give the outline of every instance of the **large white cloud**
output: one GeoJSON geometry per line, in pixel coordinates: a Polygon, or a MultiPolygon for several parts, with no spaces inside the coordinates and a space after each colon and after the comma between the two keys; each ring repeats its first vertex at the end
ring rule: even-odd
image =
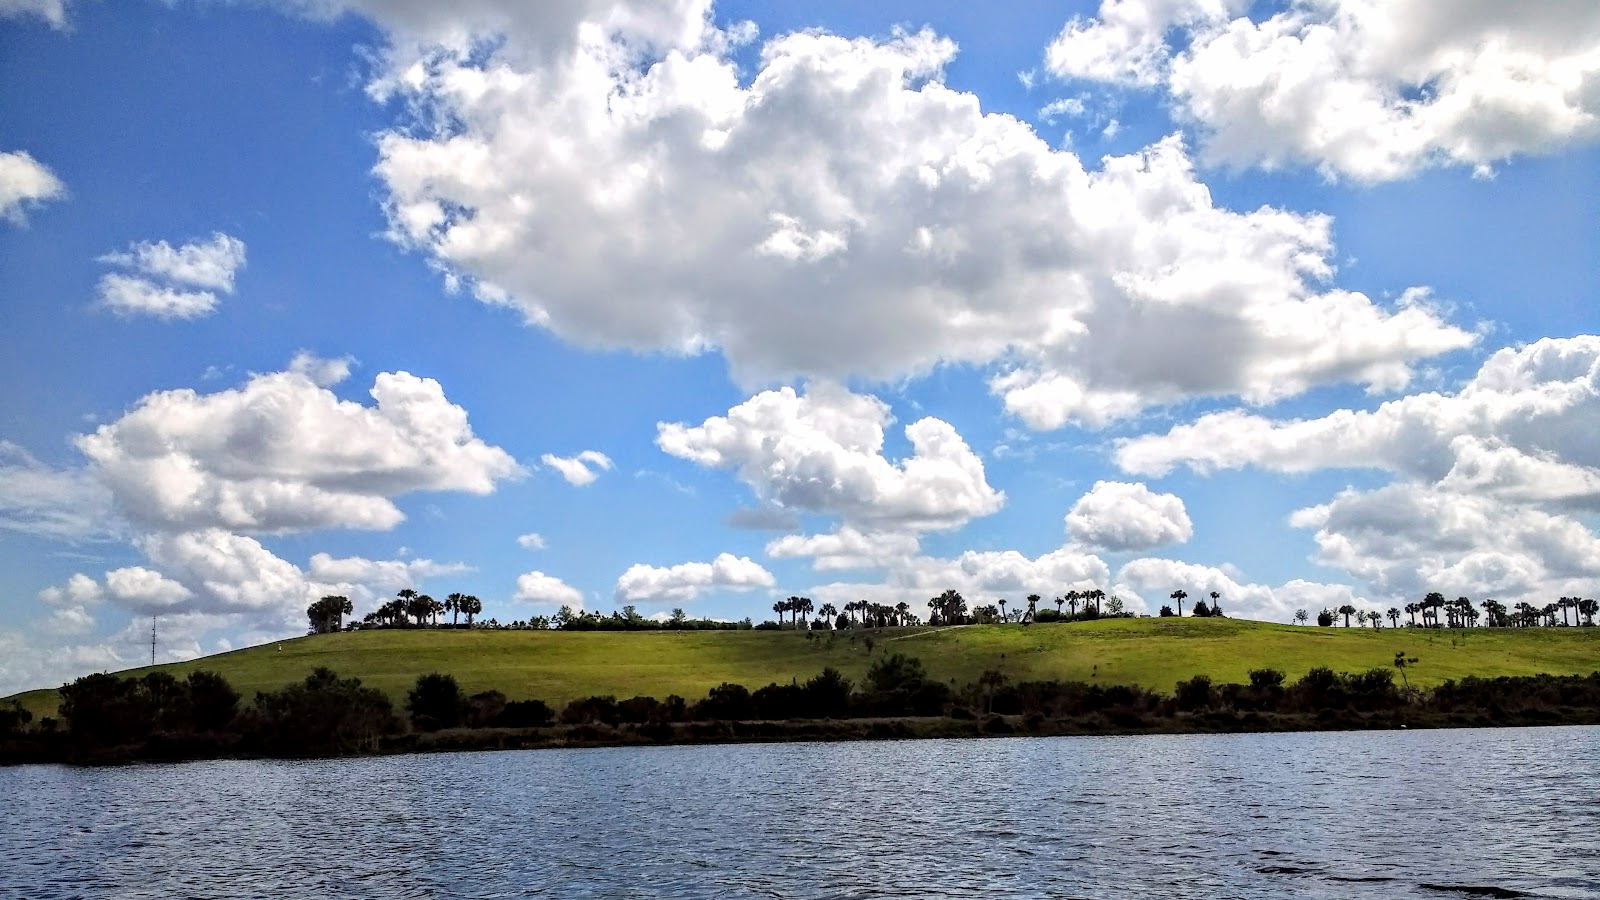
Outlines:
{"type": "MultiPolygon", "coordinates": [[[[1263,403],[1329,380],[1403,386],[1412,361],[1473,342],[1417,297],[1395,309],[1325,285],[1331,248],[1327,218],[1266,208],[1240,213],[1217,207],[1175,137],[1091,171],[1074,154],[1048,146],[1021,120],[983,112],[977,98],[941,83],[955,44],[929,32],[852,40],[815,32],[782,35],[764,44],[756,70],[744,78],[729,52],[736,35],[705,28],[705,4],[568,3],[500,13],[472,3],[455,22],[501,32],[501,41],[468,54],[443,48],[386,79],[423,118],[380,137],[378,166],[394,239],[422,251],[485,300],[521,309],[529,321],[580,344],[689,352],[720,348],[743,383],[799,376],[897,378],[949,361],[1000,365],[992,388],[1030,425],[1101,424],[1147,407],[1200,395],[1238,395],[1263,403]]],[[[413,38],[423,19],[446,47],[450,30],[410,3],[364,2],[352,5],[413,38]]]]}
{"type": "Polygon", "coordinates": [[[1318,419],[1280,421],[1235,410],[1211,414],[1160,435],[1148,435],[1118,443],[1115,460],[1127,472],[1161,476],[1182,463],[1202,472],[1253,465],[1279,471],[1301,472],[1334,467],[1375,468],[1458,491],[1529,502],[1559,502],[1587,508],[1600,508],[1600,444],[1594,440],[1595,423],[1600,421],[1600,335],[1544,340],[1523,347],[1502,349],[1491,356],[1457,393],[1426,392],[1387,402],[1370,411],[1339,410],[1318,419]]]}
{"type": "Polygon", "coordinates": [[[1068,512],[1065,522],[1071,538],[1087,545],[1114,551],[1146,550],[1159,546],[1187,541],[1193,534],[1193,527],[1182,499],[1175,495],[1155,493],[1142,483],[1099,481],[1068,512]]]}
{"type": "Polygon", "coordinates": [[[1404,177],[1432,164],[1460,164],[1482,170],[1517,154],[1547,152],[1600,139],[1600,7],[1588,2],[1504,3],[1441,3],[1436,0],[1326,0],[1289,4],[1257,22],[1241,15],[1250,6],[1242,0],[1218,0],[1197,4],[1158,0],[1106,0],[1097,19],[1071,21],[1049,50],[1047,64],[1060,76],[1167,88],[1179,115],[1202,127],[1207,156],[1221,163],[1272,166],[1312,164],[1327,174],[1372,181],[1404,177]]]}
{"type": "Polygon", "coordinates": [[[1395,482],[1373,491],[1346,490],[1326,503],[1295,512],[1290,524],[1314,530],[1320,563],[1346,571],[1388,597],[1415,598],[1429,592],[1536,602],[1589,590],[1600,563],[1600,539],[1574,514],[1600,510],[1600,446],[1593,440],[1600,417],[1600,336],[1577,336],[1499,350],[1458,391],[1422,393],[1387,402],[1370,411],[1340,410],[1318,419],[1279,421],[1235,410],[1208,415],[1165,433],[1121,442],[1115,456],[1124,470],[1160,476],[1181,464],[1202,472],[1248,465],[1292,473],[1344,467],[1377,469],[1394,474],[1395,482]]]}
{"type": "Polygon", "coordinates": [[[159,318],[193,318],[214,312],[218,301],[216,292],[233,293],[236,272],[245,265],[246,245],[237,238],[218,232],[207,241],[197,241],[174,248],[165,241],[135,243],[126,250],[103,255],[99,261],[133,270],[133,274],[115,272],[104,275],[98,283],[100,303],[120,315],[147,315],[159,318]]]}
{"type": "Polygon", "coordinates": [[[764,392],[731,409],[726,417],[711,417],[698,426],[662,423],[656,441],[663,451],[709,468],[733,470],[764,502],[794,510],[832,514],[865,530],[909,530],[950,528],[1001,509],[1005,496],[988,485],[982,462],[949,423],[933,418],[920,419],[904,429],[913,451],[910,457],[893,463],[883,455],[884,428],[893,421],[888,406],[874,397],[852,393],[835,386],[819,383],[802,395],[789,388],[764,392]]]}
{"type": "Polygon", "coordinates": [[[772,574],[751,559],[722,552],[711,562],[689,562],[667,567],[656,567],[638,563],[627,569],[617,581],[615,595],[618,600],[635,601],[684,601],[694,599],[709,590],[717,589],[741,591],[774,586],[776,581],[772,574]]]}
{"type": "Polygon", "coordinates": [[[510,455],[473,435],[464,409],[449,402],[438,382],[403,372],[378,374],[370,391],[375,407],[339,399],[300,367],[292,371],[254,376],[240,388],[202,395],[188,389],[156,392],[143,398],[132,411],[77,441],[97,477],[110,488],[125,516],[143,525],[172,531],[216,527],[249,532],[271,532],[334,526],[380,529],[392,527],[404,518],[391,497],[420,490],[457,490],[486,495],[498,481],[520,471],[510,455]]]}
{"type": "Polygon", "coordinates": [[[1523,599],[1541,606],[1561,596],[1590,594],[1600,574],[1600,539],[1576,519],[1490,498],[1458,494],[1409,483],[1398,483],[1373,491],[1345,490],[1328,503],[1298,511],[1290,521],[1296,526],[1315,529],[1319,563],[1344,570],[1392,596],[1415,599],[1431,591],[1477,599],[1492,597],[1508,603],[1523,599]]]}
{"type": "MultiPolygon", "coordinates": [[[[0,217],[18,225],[26,223],[26,210],[44,202],[62,197],[66,192],[65,186],[53,172],[24,151],[0,152],[0,217]]],[[[0,0],[0,16],[7,11],[0,0]]]]}

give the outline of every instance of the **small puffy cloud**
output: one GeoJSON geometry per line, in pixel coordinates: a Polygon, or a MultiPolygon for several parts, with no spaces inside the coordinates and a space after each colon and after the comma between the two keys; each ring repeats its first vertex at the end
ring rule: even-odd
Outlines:
{"type": "Polygon", "coordinates": [[[1073,19],[1051,46],[1046,64],[1058,76],[1166,89],[1179,118],[1198,124],[1205,155],[1217,163],[1273,168],[1308,163],[1328,175],[1375,182],[1403,178],[1434,165],[1462,165],[1484,174],[1497,162],[1522,154],[1545,153],[1600,140],[1600,8],[1592,4],[1442,4],[1432,0],[1330,0],[1270,7],[1259,21],[1243,15],[1251,8],[1245,0],[1105,0],[1096,19],[1073,19]]]}
{"type": "Polygon", "coordinates": [[[541,456],[541,463],[555,469],[572,486],[584,486],[593,482],[598,478],[601,471],[608,471],[614,468],[613,462],[606,454],[593,450],[585,450],[573,457],[561,457],[548,453],[541,456]]]}
{"type": "Polygon", "coordinates": [[[288,370],[305,376],[320,387],[330,387],[343,381],[349,376],[353,360],[349,357],[331,358],[322,358],[308,351],[300,351],[292,359],[288,370]]]}
{"type": "Polygon", "coordinates": [[[1182,499],[1175,495],[1154,493],[1143,483],[1098,481],[1091,490],[1078,500],[1066,516],[1066,528],[1074,541],[1112,551],[1137,551],[1187,541],[1194,532],[1182,499]]]}
{"type": "Polygon", "coordinates": [[[326,553],[318,553],[311,556],[308,575],[312,581],[337,584],[355,583],[390,592],[409,587],[414,588],[425,579],[471,571],[470,567],[461,563],[438,563],[428,559],[394,560],[374,560],[361,557],[335,558],[326,553]]]}
{"type": "Polygon", "coordinates": [[[147,279],[118,273],[109,273],[101,278],[97,289],[100,302],[113,311],[123,315],[146,315],[166,319],[187,319],[194,318],[213,312],[217,304],[217,298],[214,292],[184,290],[158,284],[147,279]]]}
{"type": "Polygon", "coordinates": [[[773,575],[760,565],[749,558],[722,553],[711,562],[689,562],[669,567],[656,567],[637,563],[625,571],[616,584],[615,595],[618,600],[635,601],[688,601],[707,591],[718,589],[741,591],[774,586],[776,581],[773,575]]]}
{"type": "Polygon", "coordinates": [[[80,573],[72,575],[64,585],[49,587],[40,592],[39,599],[46,604],[57,607],[74,606],[90,606],[100,603],[104,598],[104,592],[95,580],[84,574],[80,573]]]}
{"type": "MultiPolygon", "coordinates": [[[[182,608],[196,595],[188,588],[156,571],[140,566],[121,568],[105,573],[105,593],[117,604],[140,614],[153,614],[182,608]]],[[[169,561],[177,559],[182,554],[166,554],[169,561]]],[[[214,551],[218,549],[213,545],[210,550],[214,551]]]]}
{"type": "MultiPolygon", "coordinates": [[[[66,192],[65,186],[51,170],[23,151],[0,152],[0,217],[18,225],[26,224],[26,211],[45,202],[61,198],[66,192]]],[[[6,0],[0,0],[0,17],[7,13],[6,0]]]]}
{"type": "Polygon", "coordinates": [[[539,571],[532,571],[517,576],[515,600],[554,607],[567,606],[577,609],[583,609],[583,597],[582,592],[557,578],[539,571]]]}
{"type": "Polygon", "coordinates": [[[510,455],[473,435],[465,410],[448,402],[438,382],[403,372],[378,374],[371,392],[375,407],[339,399],[302,370],[254,376],[244,386],[211,394],[178,389],[150,394],[122,417],[77,440],[96,478],[110,489],[120,510],[136,523],[167,530],[219,528],[255,532],[275,532],[337,526],[386,530],[405,518],[390,498],[418,490],[455,490],[487,495],[498,481],[521,473],[510,455]]]}
{"type": "Polygon", "coordinates": [[[547,548],[547,541],[542,535],[536,532],[530,532],[517,537],[516,542],[520,547],[530,550],[541,550],[547,548]]]}
{"type": "Polygon", "coordinates": [[[820,383],[801,395],[790,388],[764,392],[731,409],[726,417],[711,417],[698,426],[662,423],[658,427],[657,445],[665,452],[708,468],[733,470],[764,504],[784,509],[837,515],[861,530],[921,530],[953,528],[1001,509],[1005,496],[988,485],[981,460],[948,422],[928,417],[906,426],[912,456],[894,463],[883,456],[884,428],[893,421],[888,406],[875,397],[855,394],[836,386],[820,383]]]}
{"type": "Polygon", "coordinates": [[[902,532],[861,532],[847,525],[830,534],[810,535],[788,535],[770,542],[765,549],[769,556],[781,559],[810,557],[814,568],[819,571],[875,568],[916,555],[921,542],[915,534],[902,532]]]}
{"type": "Polygon", "coordinates": [[[236,271],[245,265],[246,250],[242,240],[219,232],[208,241],[190,243],[174,248],[165,241],[135,243],[125,251],[109,253],[99,258],[101,262],[128,268],[136,274],[108,273],[102,277],[98,287],[101,304],[121,315],[148,315],[160,318],[193,318],[213,312],[217,304],[217,292],[232,294],[236,271]]]}
{"type": "Polygon", "coordinates": [[[8,441],[0,440],[0,529],[35,535],[73,540],[110,537],[118,528],[112,508],[111,493],[86,471],[55,469],[43,464],[24,449],[8,441]]]}

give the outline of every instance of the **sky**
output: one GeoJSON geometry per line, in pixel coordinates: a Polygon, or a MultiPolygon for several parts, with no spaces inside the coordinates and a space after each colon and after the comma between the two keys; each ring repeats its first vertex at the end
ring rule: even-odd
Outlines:
{"type": "Polygon", "coordinates": [[[1073,3],[712,3],[708,0],[168,0],[0,0],[0,693],[147,662],[152,617],[161,660],[186,659],[305,632],[307,604],[328,593],[350,596],[358,617],[403,589],[476,595],[502,623],[573,607],[761,621],[784,596],[912,604],[954,588],[974,603],[1100,588],[1151,614],[1176,590],[1220,596],[1228,615],[1288,622],[1297,609],[1398,606],[1429,593],[1543,603],[1600,585],[1600,203],[1600,5],[1568,2],[1131,0],[1073,3]]]}

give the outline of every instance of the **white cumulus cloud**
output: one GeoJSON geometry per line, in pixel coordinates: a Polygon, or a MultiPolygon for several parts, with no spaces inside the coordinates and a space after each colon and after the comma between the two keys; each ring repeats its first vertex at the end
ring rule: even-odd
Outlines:
{"type": "Polygon", "coordinates": [[[572,457],[561,457],[548,453],[541,456],[541,463],[555,469],[572,486],[584,486],[594,482],[602,471],[610,471],[614,466],[613,462],[606,454],[593,450],[585,450],[572,457]]]}
{"type": "Polygon", "coordinates": [[[583,593],[558,578],[539,571],[532,571],[517,576],[515,600],[554,607],[567,606],[577,609],[583,609],[583,593]]]}
{"type": "Polygon", "coordinates": [[[716,589],[742,591],[776,585],[774,575],[748,557],[736,557],[728,553],[721,553],[711,562],[689,562],[667,567],[656,567],[637,563],[625,571],[616,584],[615,595],[618,600],[637,601],[688,601],[707,591],[716,589]]]}
{"type": "Polygon", "coordinates": [[[658,426],[657,445],[665,452],[708,468],[733,470],[764,503],[787,509],[836,515],[861,530],[917,530],[953,528],[1000,510],[1005,496],[988,485],[982,462],[950,424],[930,416],[904,428],[913,455],[894,463],[883,455],[884,430],[893,420],[887,405],[875,397],[855,394],[836,386],[818,383],[802,395],[787,387],[758,394],[721,416],[709,418],[697,426],[666,422],[658,426]]]}
{"type": "Polygon", "coordinates": [[[232,294],[234,287],[235,273],[245,264],[246,248],[240,239],[218,232],[205,242],[196,241],[174,248],[165,241],[135,243],[126,250],[103,255],[98,261],[131,269],[136,274],[108,273],[101,278],[98,289],[101,303],[120,315],[148,315],[160,318],[193,318],[213,312],[218,302],[217,293],[232,294]]]}
{"type": "Polygon", "coordinates": [[[187,389],[151,393],[121,418],[78,440],[95,476],[111,490],[122,513],[139,524],[173,531],[217,527],[240,531],[273,532],[336,526],[387,530],[405,518],[391,498],[417,490],[452,490],[483,494],[520,471],[510,455],[473,435],[464,409],[447,401],[439,382],[402,372],[378,374],[371,390],[374,407],[341,400],[300,370],[254,376],[242,387],[203,395],[187,389]]]}
{"type": "Polygon", "coordinates": [[[929,30],[854,40],[809,30],[766,42],[752,72],[742,72],[732,50],[749,30],[709,28],[706,4],[537,3],[519,11],[479,4],[433,13],[375,0],[344,5],[373,16],[401,42],[432,39],[421,60],[402,54],[380,83],[447,130],[406,122],[380,136],[378,166],[393,240],[422,252],[486,302],[514,306],[533,324],[582,345],[690,353],[719,350],[743,384],[793,379],[901,378],[949,361],[1001,366],[991,387],[1031,426],[1102,425],[1145,408],[1198,396],[1239,396],[1263,404],[1325,382],[1355,382],[1383,390],[1404,385],[1414,362],[1475,341],[1424,301],[1391,306],[1331,286],[1329,219],[1267,207],[1240,213],[1216,205],[1176,136],[1094,167],[1040,139],[1025,121],[984,111],[977,97],[942,83],[956,45],[929,30]],[[494,33],[498,41],[463,51],[463,33],[494,33]]]}
{"type": "Polygon", "coordinates": [[[516,542],[520,547],[530,550],[541,550],[547,548],[547,541],[542,535],[536,532],[530,532],[517,537],[516,542]]]}
{"type": "MultiPolygon", "coordinates": [[[[66,192],[65,186],[53,172],[24,151],[0,152],[0,217],[19,225],[26,223],[26,211],[45,202],[61,198],[66,192]]],[[[0,1],[0,15],[5,15],[6,9],[0,1]]]]}
{"type": "Polygon", "coordinates": [[[1441,3],[1436,0],[1321,0],[1275,7],[1258,21],[1243,15],[1251,6],[1242,0],[1191,3],[1172,0],[1105,0],[1097,18],[1070,22],[1049,49],[1047,65],[1059,76],[1166,89],[1179,117],[1199,125],[1207,157],[1225,164],[1277,167],[1309,163],[1328,175],[1371,181],[1395,180],[1435,165],[1463,165],[1482,173],[1518,154],[1545,153],[1600,140],[1600,6],[1590,3],[1441,3]]]}
{"type": "Polygon", "coordinates": [[[787,535],[769,542],[765,552],[774,559],[809,558],[817,571],[875,568],[917,555],[921,542],[915,534],[904,532],[861,532],[849,526],[843,526],[833,533],[814,535],[787,535]]]}
{"type": "Polygon", "coordinates": [[[1193,528],[1182,499],[1175,495],[1155,493],[1142,483],[1098,481],[1068,512],[1065,522],[1071,538],[1087,545],[1114,551],[1137,551],[1190,540],[1193,528]]]}

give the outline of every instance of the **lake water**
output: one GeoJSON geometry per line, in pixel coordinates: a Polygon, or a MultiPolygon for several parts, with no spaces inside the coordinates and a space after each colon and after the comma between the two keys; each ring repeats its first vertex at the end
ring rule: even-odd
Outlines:
{"type": "Polygon", "coordinates": [[[305,762],[215,762],[94,769],[41,766],[0,769],[0,898],[367,898],[654,897],[803,898],[944,897],[1462,898],[1476,896],[1600,897],[1600,727],[1529,729],[784,744],[474,753],[305,762]]]}

